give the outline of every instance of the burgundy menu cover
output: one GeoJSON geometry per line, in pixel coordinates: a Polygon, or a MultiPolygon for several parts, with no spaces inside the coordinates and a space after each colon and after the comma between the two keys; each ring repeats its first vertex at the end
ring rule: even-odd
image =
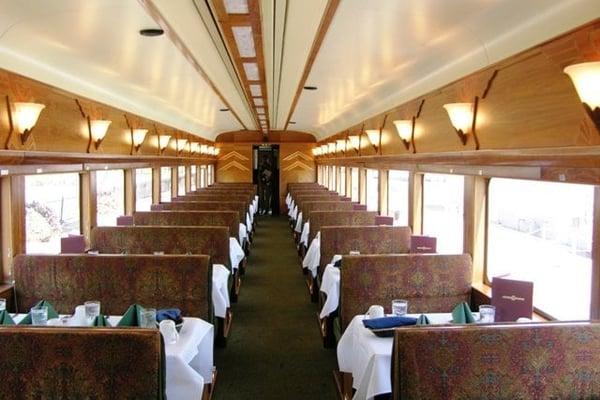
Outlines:
{"type": "Polygon", "coordinates": [[[495,322],[503,322],[516,321],[519,317],[531,318],[533,311],[533,282],[515,280],[497,277],[494,277],[492,281],[492,296],[491,303],[495,308],[495,322]]]}
{"type": "Polygon", "coordinates": [[[437,249],[437,239],[434,237],[415,235],[411,236],[411,253],[436,253],[437,249]]]}
{"type": "Polygon", "coordinates": [[[85,240],[83,235],[68,235],[70,236],[61,238],[61,254],[70,254],[85,253],[85,240]]]}

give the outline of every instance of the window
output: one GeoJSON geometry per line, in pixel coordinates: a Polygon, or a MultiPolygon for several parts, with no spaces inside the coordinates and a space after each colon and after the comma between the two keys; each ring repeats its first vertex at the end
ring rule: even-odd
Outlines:
{"type": "Polygon", "coordinates": [[[409,186],[409,171],[391,170],[390,169],[388,177],[388,216],[393,217],[395,226],[408,226],[409,186]]]}
{"type": "Polygon", "coordinates": [[[366,169],[366,205],[368,211],[379,211],[379,171],[372,169],[366,169]]]}
{"type": "Polygon", "coordinates": [[[117,217],[124,215],[125,211],[125,207],[124,170],[104,170],[96,172],[97,214],[97,222],[98,226],[116,226],[117,217]]]}
{"type": "Polygon", "coordinates": [[[34,175],[25,177],[26,239],[26,254],[37,253],[56,254],[60,253],[60,238],[72,234],[80,234],[80,190],[79,175],[75,173],[66,173],[62,174],[34,175]]]}
{"type": "Polygon", "coordinates": [[[425,235],[437,237],[437,252],[443,254],[459,254],[463,253],[463,216],[464,194],[464,176],[438,174],[425,174],[423,186],[423,231],[425,235]]]}
{"type": "Polygon", "coordinates": [[[340,167],[339,188],[340,188],[339,193],[340,195],[345,196],[346,194],[346,167],[341,166],[343,167],[340,167]]]}
{"type": "Polygon", "coordinates": [[[353,202],[357,202],[360,200],[359,197],[359,172],[358,168],[351,168],[351,199],[353,202]]]}
{"type": "Polygon", "coordinates": [[[171,167],[161,167],[160,172],[160,192],[161,190],[160,199],[161,202],[170,202],[172,197],[171,188],[171,167]]]}
{"type": "Polygon", "coordinates": [[[487,278],[509,274],[511,278],[534,281],[534,306],[558,319],[589,319],[590,313],[592,266],[592,245],[594,186],[494,178],[490,180],[488,201],[487,278]]]}
{"type": "Polygon", "coordinates": [[[330,190],[333,191],[337,191],[336,180],[336,168],[335,166],[331,166],[330,169],[331,181],[330,190]]]}
{"type": "Polygon", "coordinates": [[[182,196],[186,194],[185,180],[186,178],[186,167],[184,166],[178,166],[177,173],[178,171],[178,186],[177,190],[178,196],[182,196]]]}
{"type": "Polygon", "coordinates": [[[200,187],[202,188],[206,187],[206,166],[202,165],[200,168],[200,187]]]}
{"type": "Polygon", "coordinates": [[[197,167],[196,165],[192,165],[190,168],[190,189],[191,191],[195,191],[197,189],[196,185],[197,173],[197,167]]]}
{"type": "Polygon", "coordinates": [[[136,205],[135,207],[136,211],[150,211],[152,202],[152,168],[141,168],[135,170],[136,200],[136,205]]]}

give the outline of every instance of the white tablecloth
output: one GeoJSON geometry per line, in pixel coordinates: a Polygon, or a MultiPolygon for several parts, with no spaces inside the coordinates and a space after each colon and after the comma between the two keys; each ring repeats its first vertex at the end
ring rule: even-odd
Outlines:
{"type": "Polygon", "coordinates": [[[248,239],[248,235],[246,227],[246,225],[242,223],[240,223],[239,226],[239,230],[238,234],[240,243],[243,245],[248,239]]]}
{"type": "Polygon", "coordinates": [[[230,303],[228,283],[230,272],[223,264],[213,264],[212,284],[213,283],[211,292],[214,311],[215,316],[222,318],[226,318],[226,310],[230,307],[230,303]]]}
{"type": "Polygon", "coordinates": [[[294,205],[291,218],[293,219],[291,220],[296,220],[298,216],[298,209],[297,205],[294,205]]]}
{"type": "Polygon", "coordinates": [[[298,233],[301,233],[302,221],[303,217],[303,213],[301,212],[299,212],[296,221],[296,223],[294,231],[298,233]]]}
{"type": "Polygon", "coordinates": [[[326,300],[321,310],[320,317],[322,319],[328,316],[338,308],[339,304],[340,282],[340,268],[334,267],[333,264],[328,264],[325,268],[321,282],[320,291],[324,292],[327,295],[326,300]]]}
{"type": "Polygon", "coordinates": [[[302,231],[299,242],[300,244],[304,244],[306,247],[308,244],[308,240],[310,229],[310,221],[307,221],[304,225],[302,231]]]}
{"type": "Polygon", "coordinates": [[[255,214],[258,210],[258,196],[255,196],[252,203],[254,212],[255,214]]]}
{"type": "Polygon", "coordinates": [[[317,232],[316,236],[311,243],[303,260],[302,264],[303,268],[309,269],[313,277],[316,277],[318,268],[320,261],[320,232],[317,232]]]}
{"type": "MultiPolygon", "coordinates": [[[[359,400],[372,399],[375,395],[391,393],[391,370],[393,338],[382,338],[375,335],[362,324],[363,315],[358,315],[353,318],[340,339],[337,348],[338,365],[341,372],[352,373],[353,387],[356,391],[353,400],[359,400]]],[[[453,316],[449,313],[433,313],[427,315],[432,324],[449,324],[453,316]]],[[[421,314],[406,314],[417,319],[421,314]]],[[[474,313],[474,317],[478,318],[478,313],[474,313]]]]}
{"type": "Polygon", "coordinates": [[[289,192],[288,192],[285,199],[285,203],[288,208],[289,208],[289,207],[291,200],[291,196],[289,192]]]}
{"type": "Polygon", "coordinates": [[[294,200],[292,199],[289,206],[288,211],[288,215],[292,220],[293,218],[293,213],[295,205],[294,200]]]}
{"type": "Polygon", "coordinates": [[[243,248],[240,245],[238,241],[234,238],[230,237],[229,240],[230,259],[232,270],[237,270],[240,262],[244,259],[245,255],[243,248]]]}
{"type": "Polygon", "coordinates": [[[252,228],[252,221],[248,212],[246,214],[246,225],[249,232],[252,228]]]}
{"type": "MultiPolygon", "coordinates": [[[[165,344],[166,368],[166,394],[169,399],[186,400],[197,400],[201,398],[205,384],[212,383],[212,373],[214,366],[213,357],[214,335],[214,326],[198,318],[189,318],[185,317],[178,341],[174,344],[165,344]]],[[[116,327],[122,316],[109,316],[110,324],[116,327]]],[[[24,318],[26,314],[20,314],[12,318],[18,323],[24,318]]]]}

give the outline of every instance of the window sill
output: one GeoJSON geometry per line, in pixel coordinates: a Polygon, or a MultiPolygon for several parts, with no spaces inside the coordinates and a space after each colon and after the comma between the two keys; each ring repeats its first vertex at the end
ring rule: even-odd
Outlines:
{"type": "MultiPolygon", "coordinates": [[[[485,297],[489,302],[492,294],[492,288],[489,286],[482,283],[474,283],[471,288],[481,296],[485,297]]],[[[532,318],[533,321],[538,322],[546,322],[551,320],[538,313],[534,312],[532,318]]]]}

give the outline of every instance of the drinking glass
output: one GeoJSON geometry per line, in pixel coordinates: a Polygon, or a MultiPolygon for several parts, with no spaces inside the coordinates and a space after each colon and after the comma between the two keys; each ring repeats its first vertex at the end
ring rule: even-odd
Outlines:
{"type": "Polygon", "coordinates": [[[160,331],[163,336],[165,343],[169,344],[173,344],[177,342],[179,335],[176,328],[175,322],[171,320],[164,320],[160,322],[159,327],[160,331]]]}
{"type": "Polygon", "coordinates": [[[0,298],[0,311],[4,311],[6,308],[6,299],[2,298],[0,298]]]}
{"type": "Polygon", "coordinates": [[[88,322],[90,324],[93,322],[96,317],[100,315],[101,307],[101,303],[98,301],[88,301],[84,303],[85,311],[85,315],[88,322]]]}
{"type": "Polygon", "coordinates": [[[142,310],[140,315],[141,319],[140,323],[140,327],[145,328],[155,328],[156,326],[156,309],[152,308],[147,308],[142,310]]]}
{"type": "Polygon", "coordinates": [[[30,310],[31,312],[32,325],[39,326],[43,326],[47,325],[48,317],[48,307],[45,306],[37,308],[33,308],[30,310]]]}
{"type": "Polygon", "coordinates": [[[392,301],[392,313],[396,316],[402,316],[406,314],[407,314],[408,306],[408,300],[397,299],[392,301]]]}
{"type": "Polygon", "coordinates": [[[485,323],[493,323],[495,320],[495,307],[491,305],[480,305],[479,308],[480,317],[480,321],[478,322],[485,323]]]}

